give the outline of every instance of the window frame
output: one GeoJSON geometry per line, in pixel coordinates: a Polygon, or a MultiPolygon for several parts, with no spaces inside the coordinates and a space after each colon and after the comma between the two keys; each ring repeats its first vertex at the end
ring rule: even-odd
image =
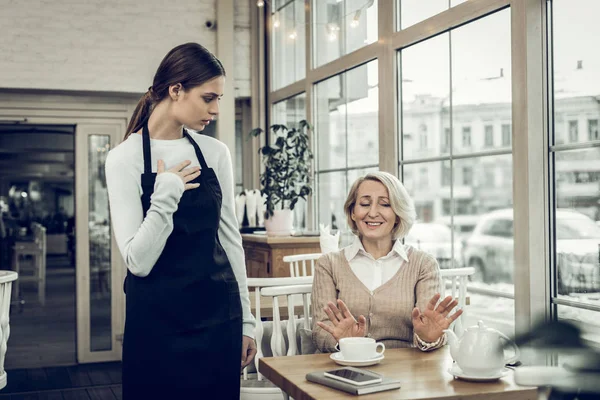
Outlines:
{"type": "MultiPolygon", "coordinates": [[[[397,1],[380,1],[378,5],[378,41],[367,45],[317,68],[313,68],[313,46],[312,29],[305,29],[306,59],[306,78],[274,91],[267,90],[267,111],[275,103],[303,92],[306,93],[306,113],[308,121],[314,121],[314,84],[374,59],[378,60],[378,81],[387,83],[379,89],[379,169],[397,175],[408,162],[400,164],[398,149],[398,103],[399,99],[397,79],[398,63],[397,51],[503,9],[510,8],[511,22],[512,94],[511,149],[491,149],[486,153],[509,154],[513,148],[521,150],[513,155],[513,187],[515,247],[515,329],[517,333],[527,331],[538,319],[550,317],[550,258],[548,249],[550,225],[548,166],[547,140],[548,122],[547,94],[549,85],[546,79],[549,73],[548,66],[546,27],[546,0],[472,0],[460,4],[402,30],[396,31],[397,1]]],[[[317,226],[315,207],[312,198],[309,202],[308,218],[309,230],[317,226]]],[[[305,21],[313,21],[311,1],[305,0],[305,21]]],[[[270,12],[266,10],[268,38],[270,12]]],[[[461,127],[461,143],[464,139],[464,132],[461,127]]],[[[265,2],[266,9],[270,2],[265,2]]]]}

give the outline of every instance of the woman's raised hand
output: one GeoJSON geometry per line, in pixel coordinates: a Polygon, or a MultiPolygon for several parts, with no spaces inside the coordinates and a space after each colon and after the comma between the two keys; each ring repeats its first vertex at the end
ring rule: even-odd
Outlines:
{"type": "Polygon", "coordinates": [[[421,340],[431,343],[434,342],[442,336],[444,330],[449,328],[450,324],[460,316],[464,312],[460,309],[451,315],[448,314],[457,306],[458,301],[451,296],[447,296],[438,304],[441,294],[435,294],[428,303],[426,308],[422,314],[416,306],[412,312],[412,319],[414,332],[418,335],[421,340]]]}
{"type": "Polygon", "coordinates": [[[200,175],[201,171],[200,167],[193,167],[187,168],[192,162],[189,160],[184,161],[169,169],[165,171],[165,166],[163,160],[158,160],[157,174],[168,172],[173,173],[179,176],[182,180],[184,184],[186,190],[194,189],[201,185],[198,183],[188,183],[196,178],[200,175]]]}
{"type": "Polygon", "coordinates": [[[364,316],[360,315],[357,321],[353,316],[348,308],[342,300],[338,299],[337,302],[337,306],[332,302],[328,302],[328,307],[323,308],[325,312],[334,326],[318,321],[316,324],[329,333],[339,342],[340,339],[346,337],[364,337],[366,332],[366,320],[364,316]]]}

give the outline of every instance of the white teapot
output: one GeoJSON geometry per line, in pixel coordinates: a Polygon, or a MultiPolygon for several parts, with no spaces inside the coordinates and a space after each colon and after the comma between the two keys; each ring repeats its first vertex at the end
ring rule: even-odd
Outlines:
{"type": "Polygon", "coordinates": [[[514,342],[502,333],[492,328],[485,327],[483,321],[479,320],[478,325],[467,328],[460,339],[456,335],[452,330],[448,329],[444,331],[449,339],[450,350],[452,358],[466,375],[483,377],[496,375],[503,370],[505,364],[516,362],[520,355],[519,349],[514,342]],[[514,356],[510,357],[505,357],[501,340],[505,339],[514,350],[514,356]]]}

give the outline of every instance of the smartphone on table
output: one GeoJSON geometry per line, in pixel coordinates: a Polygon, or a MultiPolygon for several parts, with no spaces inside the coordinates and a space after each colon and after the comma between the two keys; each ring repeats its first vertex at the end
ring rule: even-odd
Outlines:
{"type": "Polygon", "coordinates": [[[338,380],[344,382],[360,386],[378,383],[382,382],[382,377],[378,374],[369,371],[351,367],[342,368],[328,371],[324,371],[324,375],[330,378],[338,380]]]}

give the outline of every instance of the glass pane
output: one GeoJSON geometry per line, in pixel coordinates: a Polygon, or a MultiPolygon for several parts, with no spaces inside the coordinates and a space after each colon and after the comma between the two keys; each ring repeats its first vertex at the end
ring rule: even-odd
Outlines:
{"type": "Polygon", "coordinates": [[[597,47],[597,39],[600,35],[600,26],[597,21],[597,16],[600,11],[600,2],[593,0],[554,0],[551,5],[552,11],[552,25],[551,46],[553,65],[554,125],[555,143],[560,144],[584,142],[590,140],[598,140],[598,121],[600,117],[600,111],[596,98],[600,93],[600,57],[598,52],[588,50],[597,47]],[[571,21],[577,21],[576,25],[571,21]]]}
{"type": "Polygon", "coordinates": [[[272,124],[283,124],[289,127],[294,126],[297,122],[306,118],[306,96],[305,92],[274,104],[273,107],[272,124]]]}
{"type": "Polygon", "coordinates": [[[555,217],[555,230],[556,268],[558,291],[559,295],[578,297],[578,293],[600,292],[600,148],[589,149],[557,152],[555,156],[555,203],[557,207],[555,217]]]}
{"type": "Polygon", "coordinates": [[[312,3],[314,19],[313,23],[314,51],[314,66],[317,67],[336,59],[368,44],[376,42],[378,38],[377,12],[378,1],[350,0],[316,0],[312,3]]]}
{"type": "Polygon", "coordinates": [[[88,148],[89,222],[90,307],[90,337],[91,351],[99,351],[112,350],[111,298],[111,251],[110,218],[104,168],[107,154],[110,148],[110,135],[89,135],[88,148]]]}
{"type": "MultiPolygon", "coordinates": [[[[577,150],[559,151],[554,154],[555,203],[556,207],[554,218],[555,232],[554,242],[555,256],[555,265],[553,269],[559,296],[584,303],[598,304],[600,284],[600,149],[591,147],[577,150]]],[[[597,53],[587,51],[595,45],[594,40],[600,33],[595,12],[600,12],[600,3],[592,0],[555,0],[548,6],[552,13],[551,24],[551,48],[553,64],[553,112],[554,144],[580,144],[599,139],[598,126],[600,111],[596,98],[600,93],[600,58],[597,53]],[[572,23],[574,17],[578,24],[572,23]]],[[[561,307],[565,314],[558,316],[583,322],[597,319],[597,312],[561,307]]]]}
{"type": "Polygon", "coordinates": [[[511,147],[507,141],[507,132],[510,131],[512,102],[511,87],[511,59],[510,10],[507,9],[451,31],[452,51],[452,103],[453,149],[454,153],[469,153],[475,151],[495,150],[504,147],[511,147]]]}
{"type": "Polygon", "coordinates": [[[305,78],[306,57],[305,56],[305,9],[303,0],[293,0],[280,5],[274,3],[273,12],[271,17],[272,27],[271,44],[272,54],[270,58],[272,63],[272,90],[276,90],[286,86],[292,83],[305,78]]]}
{"type": "Polygon", "coordinates": [[[473,326],[477,326],[479,320],[484,321],[485,325],[491,328],[496,329],[510,337],[514,337],[515,331],[515,303],[514,299],[507,298],[488,295],[467,291],[471,304],[467,306],[463,315],[463,327],[466,328],[473,326]]]}
{"type": "Polygon", "coordinates": [[[447,9],[449,4],[449,0],[429,0],[425,1],[421,0],[399,0],[400,4],[399,10],[400,14],[400,28],[403,29],[422,21],[439,13],[447,9]]]}
{"type": "Polygon", "coordinates": [[[376,60],[348,71],[346,80],[347,96],[346,101],[348,157],[348,166],[379,165],[378,122],[378,64],[376,60]]]}
{"type": "Polygon", "coordinates": [[[450,154],[450,75],[449,34],[444,34],[405,49],[400,52],[401,62],[401,111],[400,109],[402,139],[400,143],[400,149],[403,153],[403,159],[418,159],[450,154]]]}
{"type": "MultiPolygon", "coordinates": [[[[582,338],[597,345],[600,344],[600,321],[597,311],[582,309],[561,305],[557,305],[557,309],[558,319],[577,325],[582,331],[582,338]]],[[[596,293],[596,294],[579,295],[578,299],[583,303],[591,305],[600,306],[600,295],[596,293]]],[[[568,357],[561,358],[566,362],[573,361],[568,357]]]]}
{"type": "Polygon", "coordinates": [[[317,84],[315,92],[316,94],[316,104],[315,111],[316,119],[315,128],[318,133],[317,138],[317,157],[319,170],[322,170],[345,167],[346,163],[346,108],[344,102],[345,98],[343,90],[345,79],[345,74],[340,74],[317,84]]]}
{"type": "Polygon", "coordinates": [[[404,169],[404,182],[415,203],[417,214],[417,221],[413,226],[406,237],[405,242],[434,256],[442,269],[463,267],[463,264],[459,257],[461,253],[459,249],[460,243],[453,240],[451,227],[445,218],[451,214],[450,199],[451,170],[449,161],[406,165],[404,169]]]}
{"type": "Polygon", "coordinates": [[[345,171],[340,172],[322,173],[317,175],[317,185],[318,190],[317,195],[318,222],[329,226],[333,229],[338,229],[347,230],[347,225],[343,207],[348,191],[346,175],[345,171]]]}
{"type": "MultiPolygon", "coordinates": [[[[440,191],[442,191],[442,175],[441,171],[443,166],[449,167],[449,162],[439,162],[432,162],[404,165],[403,170],[402,180],[409,194],[414,201],[416,210],[418,223],[432,223],[443,215],[440,191]]],[[[449,181],[446,189],[449,193],[449,181]]]]}
{"type": "Polygon", "coordinates": [[[377,75],[377,61],[373,61],[316,84],[316,125],[318,152],[318,171],[356,166],[378,164],[379,157],[378,134],[378,98],[377,75]]]}
{"type": "Polygon", "coordinates": [[[514,246],[512,180],[512,155],[507,155],[461,159],[454,162],[453,208],[456,220],[454,232],[471,229],[473,222],[477,221],[470,235],[463,235],[461,249],[465,263],[477,270],[471,280],[474,285],[483,286],[508,293],[514,293],[514,246]]]}

